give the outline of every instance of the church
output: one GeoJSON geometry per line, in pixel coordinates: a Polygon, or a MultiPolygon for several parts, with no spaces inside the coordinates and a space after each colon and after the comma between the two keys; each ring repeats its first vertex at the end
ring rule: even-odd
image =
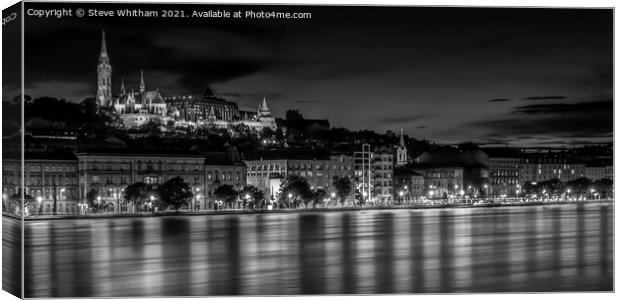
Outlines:
{"type": "Polygon", "coordinates": [[[112,68],[106,42],[105,31],[102,31],[101,47],[97,69],[97,94],[96,99],[99,107],[112,108],[120,118],[126,129],[138,128],[151,122],[162,125],[167,124],[171,121],[180,126],[212,126],[222,128],[227,128],[232,125],[244,124],[259,131],[265,128],[276,129],[276,122],[264,98],[256,113],[243,112],[239,110],[236,103],[215,97],[213,92],[208,86],[204,98],[188,96],[178,97],[163,97],[159,89],[147,90],[143,71],[140,72],[140,83],[138,88],[129,90],[125,88],[124,80],[121,80],[120,92],[113,96],[112,87],[112,68]]]}
{"type": "Polygon", "coordinates": [[[114,109],[121,119],[126,128],[140,127],[152,121],[158,124],[163,124],[169,120],[173,120],[173,115],[169,115],[168,107],[159,89],[147,91],[145,82],[143,70],[140,74],[140,83],[137,90],[126,91],[123,79],[120,90],[116,97],[112,95],[112,69],[106,43],[105,30],[102,34],[101,48],[97,70],[98,79],[97,102],[100,107],[110,107],[114,109]]]}

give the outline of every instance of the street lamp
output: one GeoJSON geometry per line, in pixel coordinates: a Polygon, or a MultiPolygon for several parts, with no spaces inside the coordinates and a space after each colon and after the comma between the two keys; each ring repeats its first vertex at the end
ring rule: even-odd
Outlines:
{"type": "Polygon", "coordinates": [[[291,207],[291,203],[293,195],[291,194],[293,193],[289,193],[288,196],[288,204],[289,208],[291,207]]]}
{"type": "Polygon", "coordinates": [[[41,196],[38,196],[36,199],[38,203],[39,209],[39,211],[42,211],[41,207],[41,203],[43,199],[42,198],[41,196]]]}

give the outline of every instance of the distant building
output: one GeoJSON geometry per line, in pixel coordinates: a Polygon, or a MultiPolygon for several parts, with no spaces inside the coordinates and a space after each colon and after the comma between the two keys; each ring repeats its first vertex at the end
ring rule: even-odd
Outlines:
{"type": "Polygon", "coordinates": [[[353,152],[354,160],[354,181],[355,197],[356,201],[366,203],[371,202],[371,198],[374,190],[374,170],[373,166],[374,154],[371,150],[371,147],[368,143],[360,146],[360,151],[353,152]]]}
{"type": "Polygon", "coordinates": [[[237,104],[215,96],[211,88],[208,86],[202,98],[190,95],[182,96],[176,96],[166,97],[164,100],[170,105],[175,107],[178,111],[180,120],[190,122],[196,122],[208,120],[211,118],[228,122],[239,120],[240,112],[237,104]]]}
{"type": "Polygon", "coordinates": [[[591,163],[585,166],[585,177],[593,181],[597,181],[602,179],[606,179],[613,180],[613,165],[607,165],[603,163],[591,163]]]}
{"type": "Polygon", "coordinates": [[[323,189],[329,193],[334,192],[332,185],[335,176],[353,178],[353,157],[342,154],[320,153],[307,152],[291,150],[292,151],[268,151],[251,154],[251,157],[244,161],[247,166],[247,184],[255,186],[264,191],[266,196],[275,199],[279,191],[273,190],[274,186],[277,187],[276,179],[284,180],[291,175],[296,175],[305,178],[313,189],[323,189]]]}
{"type": "Polygon", "coordinates": [[[230,126],[245,125],[260,132],[265,128],[268,128],[275,131],[277,128],[276,119],[272,116],[270,108],[268,107],[266,98],[263,99],[256,112],[240,111],[236,103],[215,97],[212,90],[208,87],[203,99],[191,95],[166,97],[165,101],[177,111],[177,118],[179,122],[193,126],[212,126],[218,128],[229,128],[230,126]]]}
{"type": "Polygon", "coordinates": [[[426,197],[430,199],[442,199],[446,200],[454,197],[458,197],[462,194],[468,194],[474,191],[467,191],[468,187],[463,188],[464,182],[464,169],[459,166],[444,166],[442,167],[433,167],[415,168],[415,171],[423,175],[426,194],[426,197]]]}
{"type": "Polygon", "coordinates": [[[127,90],[122,79],[119,94],[114,96],[112,92],[112,71],[105,36],[103,31],[99,61],[97,68],[97,93],[96,100],[99,107],[113,109],[121,120],[125,128],[130,129],[141,127],[149,123],[153,123],[161,127],[173,124],[181,127],[212,126],[218,128],[227,128],[231,126],[243,124],[260,132],[266,128],[273,130],[277,129],[276,119],[272,115],[265,98],[259,106],[257,112],[241,112],[236,103],[216,97],[210,87],[207,87],[203,98],[191,96],[178,96],[164,97],[158,89],[147,91],[143,70],[140,74],[140,83],[137,89],[127,90]]]}
{"type": "Polygon", "coordinates": [[[520,181],[524,183],[527,182],[532,182],[545,181],[553,179],[557,179],[564,182],[573,180],[581,177],[585,177],[585,164],[583,163],[574,161],[565,155],[557,153],[526,153],[521,159],[521,165],[522,169],[520,175],[520,181]]]}
{"type": "Polygon", "coordinates": [[[101,107],[109,106],[112,100],[112,68],[110,62],[110,58],[107,51],[106,40],[105,35],[105,31],[102,31],[101,47],[100,52],[99,58],[99,62],[97,66],[97,84],[96,103],[101,107]]]}
{"type": "Polygon", "coordinates": [[[237,149],[233,147],[229,147],[227,152],[207,152],[205,162],[205,174],[204,176],[205,180],[204,201],[197,204],[197,209],[210,209],[215,207],[213,202],[217,200],[214,194],[215,190],[219,187],[225,185],[229,185],[238,191],[242,190],[246,185],[246,180],[247,173],[246,166],[242,161],[237,149]]]}
{"type": "Polygon", "coordinates": [[[489,181],[489,158],[487,154],[479,149],[450,149],[446,150],[440,150],[433,152],[426,152],[422,154],[415,159],[414,170],[424,175],[425,183],[428,192],[432,192],[432,197],[455,196],[461,196],[461,194],[472,197],[478,197],[482,195],[486,195],[490,192],[489,181]],[[439,186],[433,181],[437,178],[446,178],[440,182],[446,184],[450,181],[455,181],[450,186],[442,187],[440,192],[432,188],[439,186]],[[437,172],[428,172],[428,170],[436,170],[437,172]],[[434,179],[428,175],[435,176],[434,179]]]}
{"type": "MultiPolygon", "coordinates": [[[[35,207],[31,214],[73,214],[78,212],[78,198],[79,200],[77,170],[78,162],[75,156],[70,152],[24,152],[24,195],[35,201],[35,207]]],[[[4,205],[8,205],[6,199],[20,193],[21,185],[21,160],[18,153],[13,156],[4,152],[3,157],[2,188],[4,205]]],[[[8,207],[9,211],[14,211],[14,208],[8,207]]]]}
{"type": "Polygon", "coordinates": [[[364,203],[381,204],[390,204],[394,199],[394,160],[395,156],[392,147],[376,147],[373,149],[368,143],[361,146],[360,150],[353,153],[355,187],[356,191],[355,197],[357,201],[363,200],[364,203]]]}
{"type": "Polygon", "coordinates": [[[425,193],[424,176],[421,174],[412,170],[412,169],[404,167],[396,167],[394,171],[394,183],[395,199],[399,202],[407,202],[405,203],[414,202],[419,202],[425,197],[425,193]]]}
{"type": "Polygon", "coordinates": [[[401,128],[399,144],[396,151],[396,165],[401,166],[406,165],[408,162],[407,153],[407,149],[405,143],[403,134],[403,130],[401,128]]]}
{"type": "Polygon", "coordinates": [[[488,167],[489,171],[489,195],[497,197],[503,195],[510,197],[517,196],[517,192],[521,189],[522,182],[520,181],[521,165],[520,151],[518,149],[504,148],[490,148],[482,150],[490,157],[488,159],[489,163],[488,167]]]}
{"type": "Polygon", "coordinates": [[[82,203],[86,203],[87,194],[92,190],[96,192],[98,201],[105,203],[109,212],[127,212],[131,210],[130,206],[123,201],[123,193],[127,185],[142,181],[147,184],[160,184],[174,177],[181,177],[192,189],[195,196],[192,200],[194,204],[204,197],[204,191],[208,189],[204,181],[205,167],[205,157],[201,155],[146,153],[141,154],[115,153],[101,153],[84,152],[76,153],[79,163],[78,173],[82,203]]]}
{"type": "Polygon", "coordinates": [[[124,126],[128,128],[140,127],[150,122],[154,122],[158,124],[163,124],[173,117],[168,115],[168,108],[161,94],[158,89],[147,91],[143,72],[140,73],[140,84],[136,91],[132,90],[128,91],[125,89],[124,80],[121,80],[121,86],[118,96],[114,96],[112,90],[112,69],[106,43],[105,32],[102,33],[101,47],[97,69],[97,93],[96,100],[99,107],[113,108],[122,121],[124,126]]]}
{"type": "Polygon", "coordinates": [[[373,165],[373,172],[374,194],[375,202],[382,204],[390,204],[394,199],[394,185],[393,181],[394,167],[394,154],[390,148],[381,148],[375,150],[372,163],[373,165]]]}

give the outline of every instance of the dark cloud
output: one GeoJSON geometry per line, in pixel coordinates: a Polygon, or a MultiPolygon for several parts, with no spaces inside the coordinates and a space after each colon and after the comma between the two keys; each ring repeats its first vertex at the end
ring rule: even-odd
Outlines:
{"type": "Polygon", "coordinates": [[[428,127],[426,126],[417,126],[416,128],[420,129],[424,129],[428,127]]]}
{"type": "Polygon", "coordinates": [[[527,97],[523,99],[525,100],[559,100],[566,99],[566,97],[564,96],[535,96],[531,97],[527,97]]]}
{"type": "Polygon", "coordinates": [[[493,99],[487,101],[489,102],[503,102],[510,101],[510,99],[500,98],[496,98],[498,99],[493,99]]]}
{"type": "Polygon", "coordinates": [[[323,101],[317,100],[297,100],[293,101],[294,103],[305,104],[311,104],[320,103],[323,101]]]}
{"type": "Polygon", "coordinates": [[[539,106],[526,108],[524,107],[517,108],[517,112],[522,112],[519,117],[513,117],[500,119],[476,121],[468,124],[474,128],[490,130],[490,132],[495,134],[499,133],[508,136],[519,136],[528,135],[534,137],[548,136],[552,137],[575,138],[584,137],[584,138],[597,136],[602,137],[608,136],[613,130],[613,110],[611,101],[602,101],[591,103],[563,104],[551,106],[539,106]]]}
{"type": "Polygon", "coordinates": [[[417,121],[421,120],[427,117],[426,115],[412,115],[408,116],[392,117],[383,118],[379,119],[379,122],[386,125],[392,125],[405,123],[417,121]]]}
{"type": "Polygon", "coordinates": [[[600,115],[605,115],[609,112],[613,112],[613,101],[606,100],[606,101],[583,102],[577,103],[564,103],[542,104],[528,105],[516,107],[513,109],[513,113],[522,114],[559,114],[582,115],[585,117],[589,115],[595,116],[600,115]]]}

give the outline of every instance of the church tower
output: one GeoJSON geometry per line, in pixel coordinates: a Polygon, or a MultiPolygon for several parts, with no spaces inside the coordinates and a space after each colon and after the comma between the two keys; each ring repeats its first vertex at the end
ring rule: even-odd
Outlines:
{"type": "Polygon", "coordinates": [[[401,129],[399,146],[397,148],[396,154],[397,158],[396,161],[396,165],[400,166],[408,164],[407,163],[407,149],[405,145],[403,133],[403,129],[401,129]]]}
{"type": "Polygon", "coordinates": [[[121,83],[120,94],[122,95],[126,94],[126,91],[124,83],[124,78],[121,79],[121,83]]]}
{"type": "Polygon", "coordinates": [[[146,90],[146,86],[144,81],[143,70],[141,70],[140,77],[140,83],[139,87],[140,89],[140,93],[144,93],[146,90]]]}
{"type": "Polygon", "coordinates": [[[112,67],[111,67],[106,45],[105,31],[102,31],[102,35],[101,48],[99,59],[99,63],[97,67],[97,86],[98,86],[96,99],[97,103],[100,107],[104,107],[110,105],[112,100],[112,67]]]}
{"type": "Polygon", "coordinates": [[[259,106],[258,110],[257,111],[257,116],[260,117],[270,117],[271,115],[271,113],[269,108],[267,105],[266,99],[264,96],[263,101],[259,106]]]}

